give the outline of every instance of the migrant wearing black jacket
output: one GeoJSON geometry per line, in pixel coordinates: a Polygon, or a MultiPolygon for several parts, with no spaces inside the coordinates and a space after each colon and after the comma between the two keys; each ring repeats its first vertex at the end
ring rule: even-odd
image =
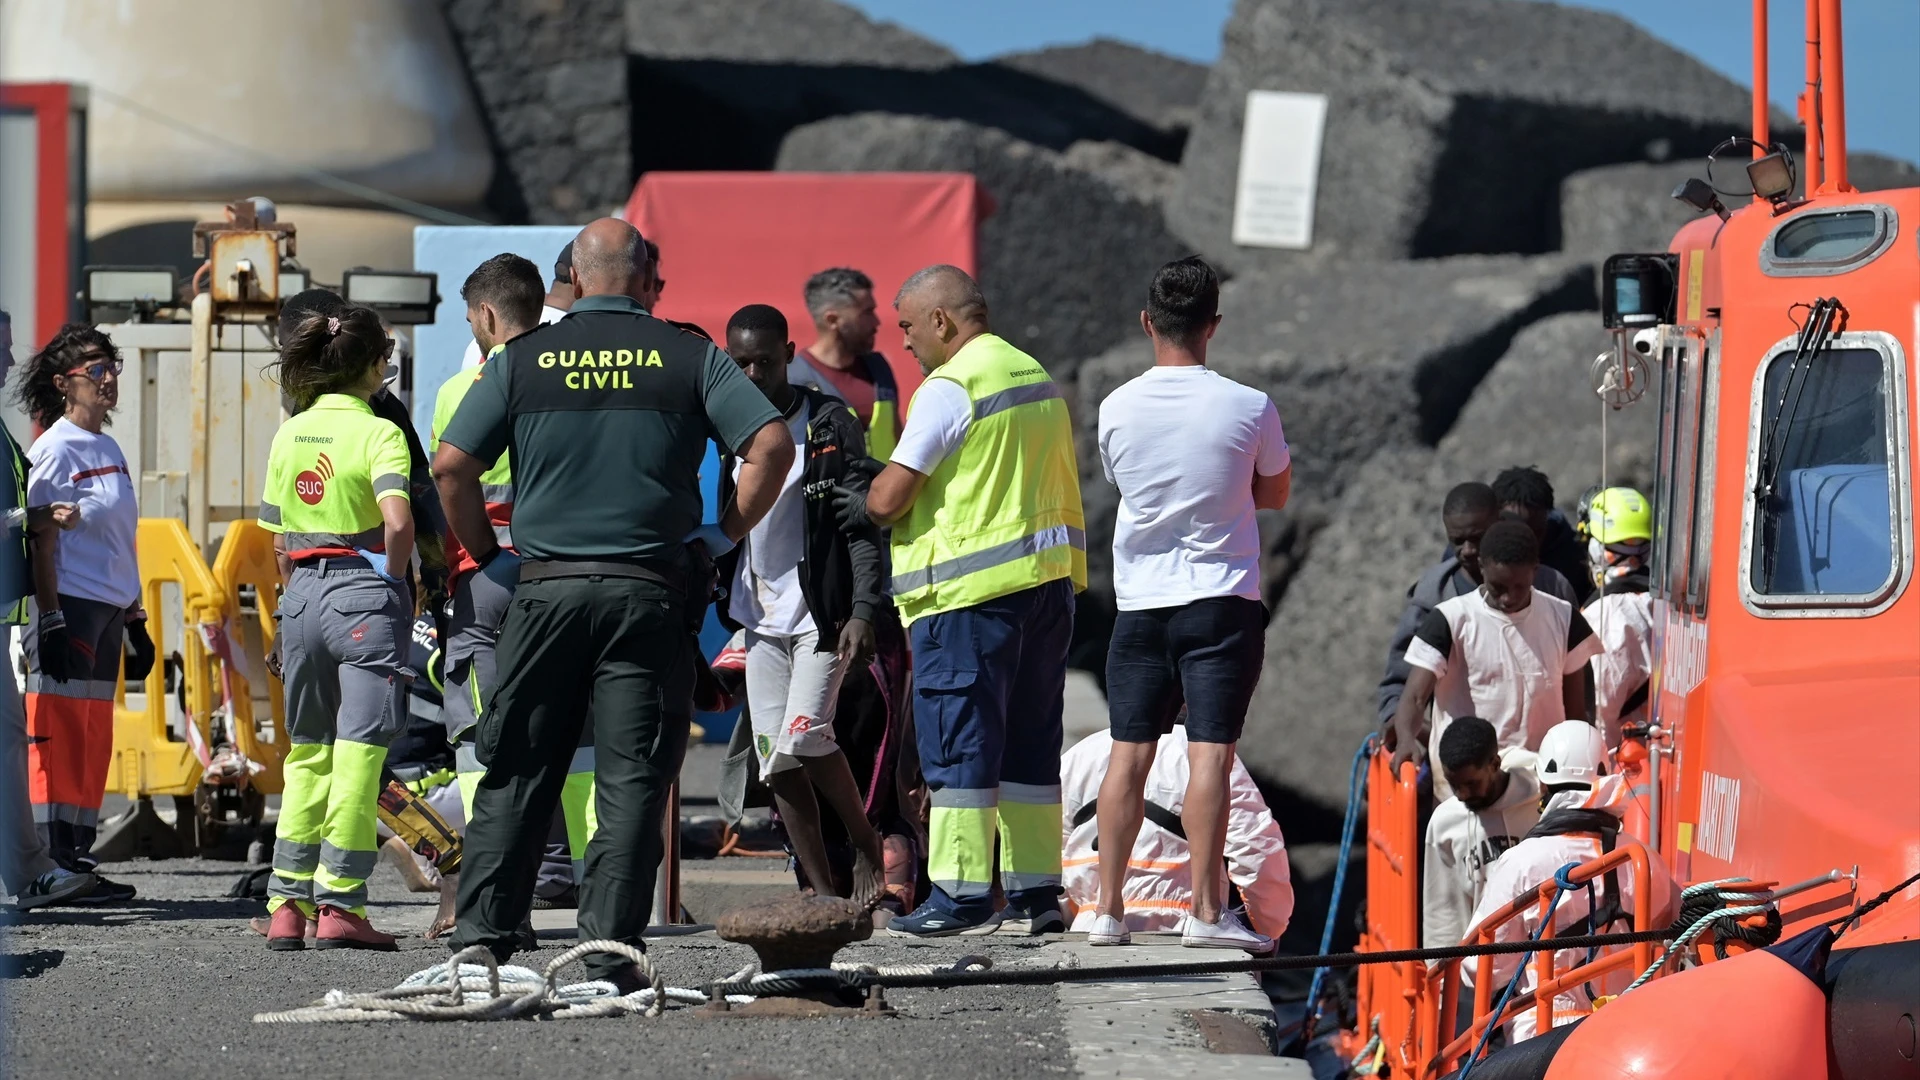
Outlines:
{"type": "MultiPolygon", "coordinates": [[[[828,652],[836,649],[841,629],[850,618],[873,622],[879,605],[887,602],[880,592],[883,565],[881,536],[876,526],[850,538],[841,528],[830,496],[836,484],[864,492],[879,464],[868,460],[864,428],[851,408],[840,398],[809,387],[796,385],[788,419],[800,408],[808,409],[807,439],[800,451],[804,463],[801,484],[805,538],[800,569],[801,592],[818,632],[818,651],[828,652]],[[867,460],[871,471],[851,467],[856,460],[867,460]]],[[[722,454],[719,503],[724,508],[734,497],[734,457],[722,454]]],[[[742,547],[737,546],[715,563],[721,584],[728,588],[734,580],[742,547]]],[[[717,613],[728,630],[741,630],[722,602],[717,613]]]]}

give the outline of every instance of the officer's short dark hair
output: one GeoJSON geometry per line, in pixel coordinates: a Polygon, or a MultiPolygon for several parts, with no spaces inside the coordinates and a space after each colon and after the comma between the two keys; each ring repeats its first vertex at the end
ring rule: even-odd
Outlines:
{"type": "Polygon", "coordinates": [[[1156,273],[1150,286],[1146,310],[1155,331],[1164,338],[1182,344],[1192,344],[1201,337],[1218,312],[1220,283],[1217,273],[1204,259],[1196,255],[1164,264],[1156,273]]]}
{"type": "Polygon", "coordinates": [[[872,292],[873,283],[870,277],[857,269],[839,267],[820,271],[809,278],[804,287],[804,301],[809,312],[817,318],[830,309],[852,305],[860,291],[872,292]]]}
{"type": "Polygon", "coordinates": [[[556,285],[563,284],[572,284],[572,266],[573,242],[569,241],[561,250],[554,265],[553,272],[553,280],[556,285]]]}
{"type": "Polygon", "coordinates": [[[1539,510],[1551,510],[1555,503],[1555,493],[1549,478],[1534,466],[1515,466],[1504,470],[1496,476],[1491,486],[1500,505],[1505,506],[1517,505],[1539,510]]]}
{"type": "Polygon", "coordinates": [[[1474,716],[1462,716],[1452,720],[1441,735],[1439,743],[1439,759],[1444,770],[1456,770],[1475,765],[1497,764],[1498,760],[1498,744],[1496,730],[1487,720],[1474,716]]]}
{"type": "Polygon", "coordinates": [[[782,343],[788,341],[789,327],[787,319],[777,308],[764,304],[750,304],[738,310],[729,320],[726,330],[729,335],[737,331],[748,334],[764,335],[782,343]]]}
{"type": "Polygon", "coordinates": [[[1448,516],[1472,513],[1492,513],[1498,509],[1499,503],[1491,486],[1483,482],[1470,481],[1457,485],[1449,491],[1443,505],[1443,515],[1448,516]]]}
{"type": "Polygon", "coordinates": [[[501,253],[483,262],[470,274],[461,287],[460,295],[470,310],[484,303],[492,305],[510,327],[526,330],[538,324],[545,296],[545,290],[536,266],[530,261],[514,253],[501,253]]]}
{"type": "Polygon", "coordinates": [[[1511,566],[1537,565],[1540,557],[1539,542],[1531,528],[1526,522],[1512,518],[1503,518],[1491,526],[1481,539],[1479,550],[1481,563],[1511,566]]]}

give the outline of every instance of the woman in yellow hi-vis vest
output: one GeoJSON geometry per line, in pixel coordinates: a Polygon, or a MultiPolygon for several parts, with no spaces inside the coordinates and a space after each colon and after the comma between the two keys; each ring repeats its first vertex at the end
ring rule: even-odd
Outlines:
{"type": "Polygon", "coordinates": [[[270,949],[301,950],[309,919],[318,919],[317,947],[395,949],[394,937],[375,930],[365,918],[366,879],[376,861],[376,802],[388,743],[402,723],[400,702],[412,604],[405,579],[415,540],[408,491],[409,454],[400,429],[373,414],[367,399],[381,387],[391,343],[373,311],[353,306],[336,315],[310,315],[283,344],[277,376],[301,411],[278,429],[271,450],[258,523],[278,535],[275,546],[283,586],[278,630],[291,745],[284,763],[285,784],[269,885],[270,949]]]}
{"type": "Polygon", "coordinates": [[[1086,585],[1084,522],[1071,426],[1059,388],[1039,363],[990,331],[986,302],[970,276],[949,265],[920,270],[903,285],[895,303],[908,346],[928,373],[892,458],[866,495],[835,488],[844,526],[866,519],[892,527],[893,597],[912,638],[916,737],[931,804],[928,864],[934,892],[918,910],[887,924],[895,932],[926,936],[961,933],[993,924],[997,931],[1038,934],[1066,929],[1059,903],[1062,864],[1061,753],[1064,680],[1076,593],[1086,585]],[[996,914],[990,905],[996,830],[1006,906],[996,914]]]}

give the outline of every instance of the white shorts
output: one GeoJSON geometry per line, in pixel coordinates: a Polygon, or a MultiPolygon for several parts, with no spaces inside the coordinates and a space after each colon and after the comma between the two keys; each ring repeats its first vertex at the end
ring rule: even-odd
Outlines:
{"type": "Polygon", "coordinates": [[[747,701],[762,777],[800,766],[798,758],[829,755],[838,748],[833,729],[833,716],[842,679],[842,665],[836,652],[817,652],[818,633],[814,629],[790,637],[761,635],[749,630],[747,634],[746,679],[747,701]]]}

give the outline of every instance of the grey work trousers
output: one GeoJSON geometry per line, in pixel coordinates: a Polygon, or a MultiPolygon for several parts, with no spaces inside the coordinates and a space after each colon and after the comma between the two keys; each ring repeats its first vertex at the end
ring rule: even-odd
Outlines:
{"type": "MultiPolygon", "coordinates": [[[[15,895],[56,866],[36,825],[28,796],[26,712],[11,665],[0,674],[0,887],[9,897],[15,895]]],[[[0,632],[0,652],[6,652],[14,631],[10,626],[0,632]]]]}

